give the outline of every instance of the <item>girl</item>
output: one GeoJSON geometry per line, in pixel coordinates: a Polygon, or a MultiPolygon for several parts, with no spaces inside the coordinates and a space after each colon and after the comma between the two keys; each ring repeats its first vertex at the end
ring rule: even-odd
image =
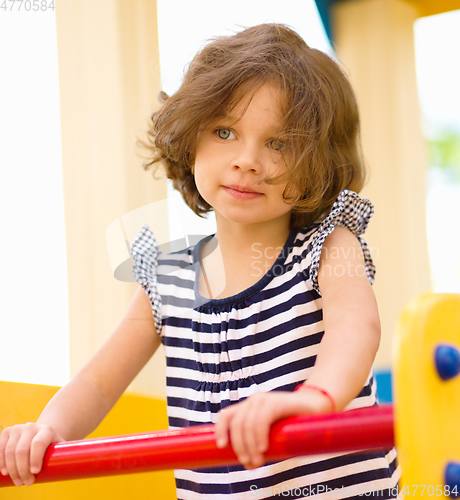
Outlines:
{"type": "Polygon", "coordinates": [[[151,230],[145,225],[132,244],[133,272],[140,285],[125,316],[109,340],[77,376],[52,399],[36,423],[7,428],[0,437],[0,470],[19,484],[31,484],[42,463],[44,451],[51,442],[83,438],[96,427],[162,341],[167,355],[167,403],[171,428],[215,422],[218,447],[231,443],[242,466],[176,471],[178,499],[275,497],[304,498],[308,496],[350,498],[368,491],[382,498],[394,497],[399,474],[394,450],[356,454],[349,453],[296,458],[264,465],[269,429],[275,420],[299,413],[319,413],[375,405],[376,399],[371,367],[378,347],[380,331],[377,307],[371,287],[375,272],[367,245],[361,237],[374,210],[370,202],[357,196],[364,182],[364,170],[358,150],[359,119],[354,94],[339,67],[325,54],[309,48],[297,34],[283,25],[265,24],[210,42],[193,60],[178,91],[164,102],[162,109],[152,117],[147,166],[163,164],[170,179],[196,214],[216,212],[217,233],[182,251],[161,255],[151,230]]]}

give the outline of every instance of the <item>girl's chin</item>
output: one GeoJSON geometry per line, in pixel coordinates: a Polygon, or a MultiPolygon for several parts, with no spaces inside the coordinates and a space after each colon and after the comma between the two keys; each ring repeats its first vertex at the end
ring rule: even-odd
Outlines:
{"type": "Polygon", "coordinates": [[[238,211],[238,213],[233,212],[219,212],[215,210],[216,220],[218,224],[234,224],[251,227],[260,226],[265,226],[269,227],[274,225],[279,226],[280,222],[284,219],[286,226],[289,227],[290,223],[290,212],[287,214],[283,214],[279,217],[275,218],[267,218],[267,213],[263,214],[259,214],[259,216],[249,214],[248,211],[238,211]]]}

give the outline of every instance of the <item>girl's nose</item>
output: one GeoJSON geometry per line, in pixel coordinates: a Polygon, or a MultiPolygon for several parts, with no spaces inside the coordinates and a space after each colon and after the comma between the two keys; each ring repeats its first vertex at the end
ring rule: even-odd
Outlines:
{"type": "Polygon", "coordinates": [[[261,153],[256,146],[248,145],[242,145],[233,159],[232,163],[232,167],[237,169],[241,169],[243,172],[248,173],[260,174],[262,171],[261,153]]]}

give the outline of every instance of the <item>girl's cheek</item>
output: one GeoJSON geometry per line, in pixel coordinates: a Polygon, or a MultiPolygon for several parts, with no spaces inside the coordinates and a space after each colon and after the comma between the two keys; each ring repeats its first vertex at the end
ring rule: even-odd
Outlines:
{"type": "Polygon", "coordinates": [[[207,187],[206,176],[202,175],[202,173],[199,168],[197,169],[196,169],[194,174],[195,182],[196,187],[203,199],[209,203],[207,199],[207,187]]]}

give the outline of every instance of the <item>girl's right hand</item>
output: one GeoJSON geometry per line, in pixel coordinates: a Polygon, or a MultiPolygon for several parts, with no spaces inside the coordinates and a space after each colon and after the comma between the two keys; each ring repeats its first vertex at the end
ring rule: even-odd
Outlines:
{"type": "Polygon", "coordinates": [[[32,423],[28,423],[6,428],[0,435],[0,472],[4,475],[9,475],[16,486],[27,485],[32,485],[35,480],[34,474],[39,473],[42,467],[45,452],[49,445],[64,440],[53,428],[44,424],[32,423]]]}

